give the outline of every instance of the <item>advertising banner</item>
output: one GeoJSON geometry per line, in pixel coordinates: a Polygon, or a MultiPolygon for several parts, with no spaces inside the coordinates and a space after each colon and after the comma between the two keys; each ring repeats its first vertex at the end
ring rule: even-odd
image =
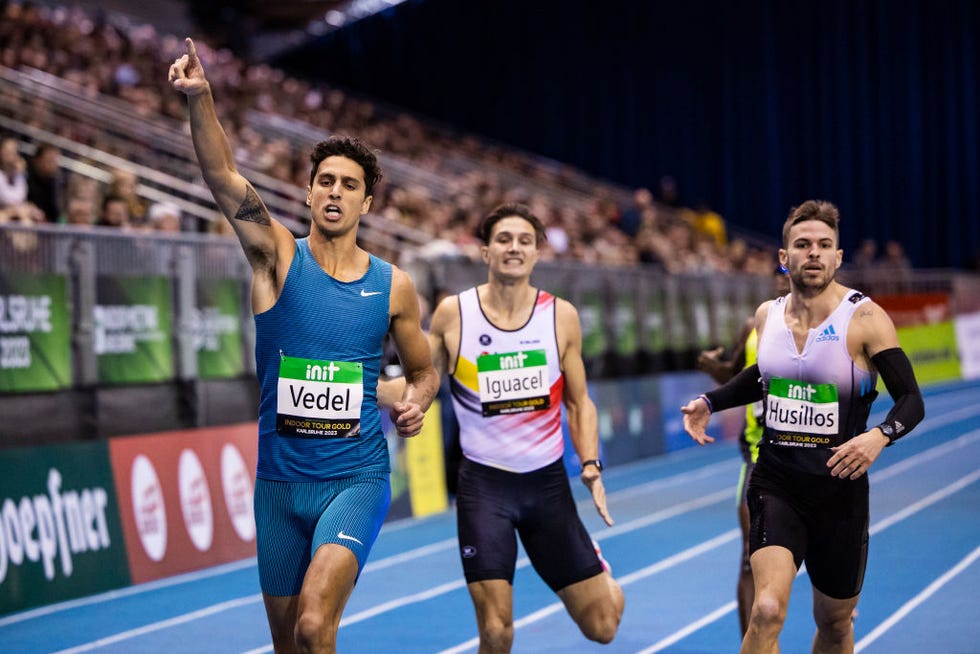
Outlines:
{"type": "Polygon", "coordinates": [[[980,378],[980,312],[958,315],[954,321],[954,326],[961,365],[961,374],[964,379],[975,379],[980,378]]]}
{"type": "Polygon", "coordinates": [[[237,280],[199,278],[197,286],[197,304],[194,317],[194,342],[198,357],[198,377],[204,379],[234,378],[244,374],[244,364],[241,323],[242,315],[241,282],[237,280]]]}
{"type": "Polygon", "coordinates": [[[173,314],[170,278],[163,277],[143,277],[99,276],[97,283],[97,301],[94,318],[94,347],[98,358],[99,382],[109,384],[146,383],[168,381],[174,378],[171,323],[173,314]]]}
{"type": "Polygon", "coordinates": [[[70,348],[70,327],[65,278],[59,275],[47,274],[1,273],[0,278],[0,392],[37,392],[61,390],[70,387],[72,383],[70,348]]]}
{"type": "Polygon", "coordinates": [[[111,439],[109,443],[110,460],[119,498],[119,511],[129,558],[132,582],[139,583],[255,555],[255,527],[253,511],[254,478],[257,455],[257,426],[254,422],[243,424],[111,439]]]}
{"type": "MultiPolygon", "coordinates": [[[[911,361],[918,384],[925,384],[962,379],[955,330],[952,321],[948,320],[937,324],[897,327],[899,343],[911,361]]],[[[879,381],[879,387],[884,387],[883,382],[879,381]]]]}
{"type": "Polygon", "coordinates": [[[0,614],[65,600],[125,586],[130,583],[125,548],[105,442],[0,450],[0,614]]]}
{"type": "Polygon", "coordinates": [[[426,412],[421,433],[413,438],[404,439],[406,464],[407,464],[409,492],[413,516],[420,517],[444,511],[448,508],[448,500],[445,471],[441,417],[441,406],[439,400],[435,400],[426,412]]]}

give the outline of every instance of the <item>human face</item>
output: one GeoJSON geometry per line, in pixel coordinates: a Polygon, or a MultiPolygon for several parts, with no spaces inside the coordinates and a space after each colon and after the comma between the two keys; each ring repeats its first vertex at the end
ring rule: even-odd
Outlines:
{"type": "Polygon", "coordinates": [[[364,169],[357,163],[346,157],[335,155],[326,158],[319,164],[313,185],[308,189],[307,205],[311,207],[311,218],[314,226],[326,235],[337,235],[356,228],[360,216],[368,212],[373,197],[365,195],[364,169]]]}
{"type": "Polygon", "coordinates": [[[808,295],[815,295],[827,288],[834,279],[836,271],[841,266],[843,253],[837,246],[836,234],[830,226],[818,220],[807,220],[791,227],[788,233],[787,248],[779,250],[780,262],[788,268],[793,290],[808,295]]]}
{"type": "Polygon", "coordinates": [[[510,216],[500,220],[493,226],[488,245],[481,247],[484,262],[488,264],[491,274],[499,277],[512,278],[529,277],[539,255],[536,233],[532,224],[521,216],[510,216]]]}

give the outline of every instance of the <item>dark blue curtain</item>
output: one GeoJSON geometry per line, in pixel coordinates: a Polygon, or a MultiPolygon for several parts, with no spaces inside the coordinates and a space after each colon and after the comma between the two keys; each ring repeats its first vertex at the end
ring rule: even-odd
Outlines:
{"type": "Polygon", "coordinates": [[[476,133],[573,164],[589,172],[631,186],[653,186],[663,174],[676,177],[685,203],[707,202],[734,225],[776,237],[790,207],[813,196],[831,200],[842,209],[842,246],[850,250],[863,238],[901,241],[916,266],[975,268],[980,250],[980,145],[978,103],[980,4],[971,0],[749,0],[741,2],[609,0],[412,0],[285,55],[276,63],[476,133]]]}

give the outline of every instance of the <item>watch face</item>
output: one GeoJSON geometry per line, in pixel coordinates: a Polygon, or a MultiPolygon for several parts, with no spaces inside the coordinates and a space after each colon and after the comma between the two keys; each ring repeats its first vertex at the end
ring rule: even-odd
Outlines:
{"type": "Polygon", "coordinates": [[[884,424],[880,426],[881,431],[887,436],[890,437],[894,435],[894,430],[892,426],[888,424],[884,424]]]}

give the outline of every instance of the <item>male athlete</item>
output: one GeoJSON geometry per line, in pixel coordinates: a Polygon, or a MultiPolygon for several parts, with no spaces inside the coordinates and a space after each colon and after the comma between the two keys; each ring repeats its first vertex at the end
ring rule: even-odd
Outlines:
{"type": "Polygon", "coordinates": [[[791,294],[762,304],[756,313],[759,361],[719,388],[704,394],[682,407],[685,429],[701,445],[714,440],[704,432],[712,412],[765,399],[765,432],[748,491],[751,563],[756,595],[741,652],[769,654],[777,649],[793,582],[800,565],[805,561],[813,590],[813,613],[817,628],[812,652],[852,652],[854,647],[852,616],[861,592],[867,558],[869,510],[868,470],[884,448],[909,432],[924,416],[924,403],[909,360],[899,345],[895,328],[886,312],[864,295],[837,282],[834,275],[841,264],[837,208],[829,202],[810,200],[793,209],[784,225],[780,262],[789,269],[791,294]],[[879,373],[895,403],[884,421],[868,430],[866,425],[879,373]]]}
{"type": "Polygon", "coordinates": [[[225,133],[216,117],[211,90],[192,40],[186,39],[187,52],[170,67],[169,79],[174,88],[188,96],[191,134],[204,179],[237,234],[252,269],[251,300],[256,329],[256,365],[261,386],[255,504],[260,582],[275,652],[334,652],[342,612],[382,525],[391,500],[389,456],[375,396],[384,336],[392,334],[408,381],[391,411],[400,436],[418,435],[424,413],[438,389],[438,376],[433,368],[414,287],[406,273],[359,248],[356,239],[360,216],[368,212],[381,171],[374,154],[355,139],[335,138],[315,145],[307,199],[312,218],[309,236],[298,240],[271,216],[251,185],[237,170],[225,133]]]}

